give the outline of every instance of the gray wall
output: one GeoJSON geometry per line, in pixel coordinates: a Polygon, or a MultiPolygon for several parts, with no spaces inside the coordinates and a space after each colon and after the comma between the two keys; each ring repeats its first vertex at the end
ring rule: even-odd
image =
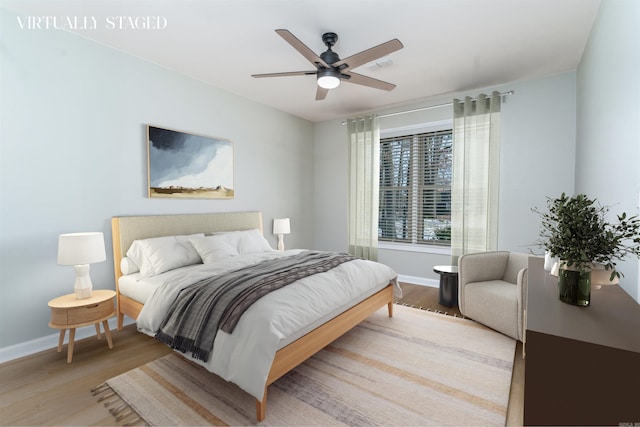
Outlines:
{"type": "Polygon", "coordinates": [[[168,70],[65,32],[50,30],[19,30],[13,13],[0,8],[2,35],[0,42],[1,77],[0,230],[0,348],[56,333],[47,326],[50,314],[47,303],[50,299],[73,291],[74,268],[56,264],[58,234],[67,232],[104,231],[108,261],[91,266],[94,288],[115,289],[109,218],[118,215],[261,210],[264,216],[265,234],[273,247],[277,244],[270,228],[274,217],[291,217],[292,234],[285,238],[288,247],[310,246],[313,238],[313,124],[309,122],[216,89],[168,70]],[[150,199],[146,198],[147,180],[146,127],[148,123],[173,129],[228,139],[235,144],[235,200],[204,200],[150,199]]]}
{"type": "MultiPolygon", "coordinates": [[[[538,238],[539,220],[530,208],[544,205],[547,196],[553,196],[574,190],[575,116],[575,71],[547,78],[493,87],[467,93],[459,93],[436,97],[417,104],[378,112],[383,114],[450,102],[454,97],[473,96],[480,92],[515,90],[514,95],[506,97],[502,106],[501,125],[501,156],[499,249],[526,252],[536,248],[531,246],[538,238]]],[[[322,249],[345,250],[347,246],[346,233],[347,215],[346,192],[348,180],[347,173],[347,145],[346,130],[340,121],[327,121],[315,125],[315,221],[314,225],[316,246],[322,249]]],[[[442,255],[380,249],[379,260],[389,265],[402,275],[434,280],[438,277],[433,271],[433,265],[450,264],[450,256],[442,255]]],[[[414,121],[436,121],[451,116],[451,107],[428,110],[411,115],[414,121]]],[[[381,126],[393,127],[406,125],[407,116],[396,116],[382,120],[381,126]]]]}
{"type": "MultiPolygon", "coordinates": [[[[0,348],[55,334],[47,325],[49,314],[47,300],[73,290],[74,269],[56,265],[57,235],[77,231],[104,231],[108,261],[91,266],[95,288],[114,289],[109,220],[114,215],[254,210],[263,210],[267,237],[275,244],[270,228],[273,217],[292,217],[292,234],[286,237],[286,246],[346,250],[347,162],[346,130],[339,120],[313,124],[241,98],[65,32],[17,30],[15,15],[0,8],[0,62],[0,276],[0,348]],[[235,199],[228,201],[146,199],[146,168],[145,127],[146,123],[233,140],[235,152],[235,199]]],[[[483,89],[517,92],[503,103],[499,248],[526,252],[537,237],[539,222],[529,209],[562,192],[585,192],[628,213],[636,213],[640,188],[640,113],[637,100],[639,95],[640,3],[634,0],[604,0],[577,74],[573,72],[542,79],[483,89]]],[[[436,279],[431,266],[448,262],[449,256],[382,250],[379,256],[401,274],[436,279]]],[[[626,277],[622,286],[640,302],[639,263],[633,259],[618,265],[626,277]]],[[[427,99],[419,103],[379,112],[383,113],[449,102],[454,96],[475,95],[479,90],[427,99]]]]}
{"type": "MultiPolygon", "coordinates": [[[[538,236],[539,218],[530,211],[532,207],[544,207],[546,198],[566,193],[585,193],[612,208],[612,214],[623,212],[634,215],[639,213],[640,197],[640,102],[640,2],[633,0],[603,0],[579,67],[577,71],[551,77],[488,88],[481,91],[515,89],[515,94],[507,98],[502,109],[502,126],[499,249],[527,252],[538,236]]],[[[324,249],[346,250],[346,222],[347,154],[346,131],[339,121],[329,121],[315,125],[316,187],[314,232],[317,245],[324,249]]],[[[449,257],[442,255],[380,250],[380,259],[404,275],[436,279],[432,265],[448,263],[449,257]]],[[[616,266],[625,276],[620,285],[640,303],[640,263],[636,257],[630,257],[616,266]]],[[[377,112],[381,114],[448,102],[455,97],[478,94],[478,92],[450,94],[425,100],[420,103],[377,112]]]]}
{"type": "MultiPolygon", "coordinates": [[[[636,0],[606,0],[602,3],[577,73],[577,97],[578,101],[577,120],[576,191],[597,198],[602,205],[611,206],[611,214],[627,213],[631,215],[639,214],[640,193],[640,3],[636,0]]],[[[616,266],[625,276],[620,285],[640,303],[639,260],[634,257],[630,257],[616,266]]]]}

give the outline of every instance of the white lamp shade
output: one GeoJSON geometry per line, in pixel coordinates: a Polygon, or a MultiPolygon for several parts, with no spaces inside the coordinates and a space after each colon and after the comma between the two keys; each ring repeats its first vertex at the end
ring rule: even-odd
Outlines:
{"type": "Polygon", "coordinates": [[[106,260],[104,237],[102,232],[87,232],[83,233],[71,233],[59,235],[58,246],[58,256],[57,263],[60,265],[81,265],[101,262],[106,260]]]}
{"type": "Polygon", "coordinates": [[[273,234],[279,235],[284,234],[290,234],[290,220],[289,218],[285,218],[283,219],[274,219],[273,228],[273,234]]]}

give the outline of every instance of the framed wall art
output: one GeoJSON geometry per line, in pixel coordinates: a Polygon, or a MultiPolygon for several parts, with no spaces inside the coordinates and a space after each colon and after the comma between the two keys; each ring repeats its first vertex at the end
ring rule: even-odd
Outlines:
{"type": "Polygon", "coordinates": [[[214,199],[234,199],[233,176],[233,162],[234,158],[232,142],[224,139],[214,138],[171,130],[148,125],[147,129],[148,167],[148,181],[149,185],[148,194],[149,198],[191,198],[214,199]]]}

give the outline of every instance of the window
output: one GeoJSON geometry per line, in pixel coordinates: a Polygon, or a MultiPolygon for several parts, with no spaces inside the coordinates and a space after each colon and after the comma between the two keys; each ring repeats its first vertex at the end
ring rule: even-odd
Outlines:
{"type": "Polygon", "coordinates": [[[388,137],[382,137],[380,141],[380,165],[379,222],[378,233],[379,241],[423,245],[450,246],[451,236],[451,192],[452,170],[452,130],[449,129],[388,137]]]}

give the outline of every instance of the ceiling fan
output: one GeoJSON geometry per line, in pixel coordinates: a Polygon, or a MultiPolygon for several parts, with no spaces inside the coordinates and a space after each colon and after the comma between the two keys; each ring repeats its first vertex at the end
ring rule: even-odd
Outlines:
{"type": "Polygon", "coordinates": [[[300,71],[260,74],[253,74],[254,78],[306,75],[316,75],[318,85],[315,100],[324,100],[329,90],[338,87],[342,80],[348,82],[388,91],[394,89],[396,85],[366,76],[352,72],[351,69],[373,61],[398,50],[404,46],[397,38],[358,53],[341,60],[336,52],[332,50],[338,39],[337,33],[329,32],[322,35],[322,40],[328,49],[319,56],[286,29],[276,29],[277,33],[316,67],[316,70],[308,71],[300,71]]]}

